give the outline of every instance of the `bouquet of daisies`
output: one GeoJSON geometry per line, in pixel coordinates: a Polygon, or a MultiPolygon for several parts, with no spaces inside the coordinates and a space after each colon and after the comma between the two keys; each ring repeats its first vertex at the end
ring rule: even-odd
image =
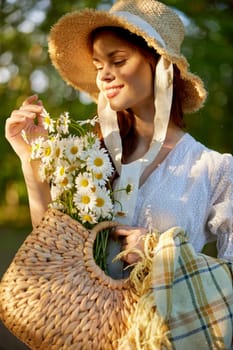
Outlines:
{"type": "MultiPolygon", "coordinates": [[[[32,142],[31,159],[40,160],[41,164],[39,170],[39,174],[41,179],[50,183],[52,200],[50,206],[60,210],[69,215],[84,225],[88,229],[97,223],[106,220],[111,220],[113,217],[113,194],[109,180],[112,175],[114,170],[106,149],[102,148],[99,139],[91,130],[96,122],[97,118],[85,121],[72,121],[67,112],[63,114],[57,119],[52,119],[48,113],[44,111],[43,116],[43,123],[49,134],[45,137],[39,137],[32,142]],[[69,132],[72,128],[73,133],[69,132]]],[[[98,235],[95,247],[94,256],[97,264],[106,272],[106,250],[109,233],[105,230],[98,235]]]]}

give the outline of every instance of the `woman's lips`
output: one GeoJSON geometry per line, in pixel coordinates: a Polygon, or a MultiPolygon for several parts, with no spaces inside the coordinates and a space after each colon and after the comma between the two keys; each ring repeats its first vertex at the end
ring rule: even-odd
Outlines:
{"type": "Polygon", "coordinates": [[[118,95],[123,86],[121,85],[122,86],[118,86],[110,87],[106,88],[105,93],[107,98],[110,99],[118,95]]]}

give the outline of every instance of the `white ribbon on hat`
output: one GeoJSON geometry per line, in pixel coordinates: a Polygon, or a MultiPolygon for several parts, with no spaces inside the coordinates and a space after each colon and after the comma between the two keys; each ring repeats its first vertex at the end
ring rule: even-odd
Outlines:
{"type": "Polygon", "coordinates": [[[164,47],[165,49],[166,45],[160,34],[157,32],[155,28],[154,28],[147,22],[140,17],[136,15],[126,11],[116,11],[111,13],[114,15],[116,15],[122,18],[128,20],[126,21],[134,25],[142,30],[149,36],[154,39],[156,39],[160,46],[164,47]]]}
{"type": "Polygon", "coordinates": [[[165,139],[169,122],[173,91],[173,67],[172,63],[167,61],[163,56],[161,56],[156,67],[154,83],[155,104],[154,133],[149,150],[146,153],[143,157],[127,164],[121,164],[122,152],[122,147],[116,112],[112,110],[107,100],[102,93],[100,93],[98,103],[98,115],[99,117],[101,130],[104,138],[105,144],[109,151],[115,166],[119,174],[119,178],[116,181],[114,188],[114,196],[116,201],[115,208],[115,212],[124,212],[126,216],[118,216],[116,219],[122,223],[131,225],[134,216],[139,186],[140,178],[146,168],[155,158],[158,154],[165,139]],[[132,190],[129,194],[121,190],[127,187],[127,185],[132,185],[132,190]]]}

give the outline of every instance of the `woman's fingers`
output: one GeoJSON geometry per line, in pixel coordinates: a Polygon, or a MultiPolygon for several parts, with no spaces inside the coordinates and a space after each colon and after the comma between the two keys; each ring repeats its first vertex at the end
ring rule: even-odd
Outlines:
{"type": "Polygon", "coordinates": [[[133,227],[121,225],[117,226],[112,230],[112,235],[114,238],[118,238],[122,236],[127,236],[131,234],[133,232],[131,232],[133,228],[133,227]]]}
{"type": "Polygon", "coordinates": [[[44,117],[42,113],[43,112],[45,111],[43,104],[41,100],[38,100],[38,106],[42,107],[41,108],[41,111],[37,116],[38,125],[42,127],[44,127],[43,123],[44,117]]]}
{"type": "Polygon", "coordinates": [[[46,136],[47,133],[42,124],[41,115],[43,111],[43,103],[39,100],[37,95],[34,95],[27,98],[22,104],[19,109],[12,111],[10,117],[6,120],[5,127],[5,134],[6,138],[20,158],[28,158],[30,151],[29,144],[36,138],[40,136],[46,136]],[[35,119],[38,121],[35,123],[35,119]],[[24,135],[21,133],[24,132],[24,135]]]}
{"type": "MultiPolygon", "coordinates": [[[[143,239],[147,232],[148,231],[144,228],[138,227],[120,226],[116,226],[116,227],[113,234],[115,237],[121,238],[122,246],[122,250],[125,251],[123,250],[137,249],[143,251],[144,249],[144,239],[143,239]]],[[[135,253],[129,253],[122,257],[122,261],[123,260],[129,264],[131,264],[135,263],[140,259],[139,254],[135,253]]]]}
{"type": "Polygon", "coordinates": [[[5,129],[5,136],[8,140],[16,136],[23,128],[25,121],[25,116],[21,114],[16,112],[14,114],[12,111],[12,115],[6,120],[5,129]]]}
{"type": "Polygon", "coordinates": [[[30,116],[28,117],[30,118],[34,118],[32,117],[38,116],[42,113],[43,109],[43,105],[41,100],[39,100],[37,95],[33,95],[29,97],[28,97],[22,104],[20,108],[17,110],[13,111],[11,115],[14,115],[15,112],[20,111],[24,112],[26,116],[30,116]],[[29,112],[36,114],[34,116],[29,114],[29,115],[26,113],[29,112]]]}
{"type": "Polygon", "coordinates": [[[26,99],[24,101],[22,104],[22,106],[25,106],[29,104],[36,104],[34,103],[38,102],[38,95],[34,94],[36,95],[32,95],[30,96],[26,99]]]}
{"type": "Polygon", "coordinates": [[[36,115],[35,113],[31,111],[17,110],[13,111],[11,115],[6,121],[5,131],[5,135],[8,140],[16,136],[23,130],[28,122],[33,123],[31,122],[35,119],[36,115]]]}
{"type": "Polygon", "coordinates": [[[43,106],[42,102],[38,99],[37,95],[33,95],[28,98],[24,101],[19,109],[12,111],[11,115],[10,116],[6,121],[6,125],[5,130],[6,138],[9,139],[9,137],[14,137],[26,127],[34,124],[34,119],[39,117],[41,114],[43,110],[43,106]],[[37,104],[33,103],[37,102],[37,104]]]}
{"type": "Polygon", "coordinates": [[[9,119],[12,120],[13,123],[16,119],[18,120],[22,119],[21,120],[31,119],[33,120],[36,116],[36,112],[35,112],[32,110],[17,110],[13,111],[9,119]]]}
{"type": "Polygon", "coordinates": [[[40,116],[43,110],[43,106],[30,104],[30,105],[21,106],[20,109],[12,112],[11,116],[14,116],[15,112],[18,113],[19,111],[21,115],[23,114],[29,118],[31,118],[32,119],[40,116]]]}
{"type": "Polygon", "coordinates": [[[118,237],[128,237],[129,240],[134,239],[133,237],[140,235],[145,235],[147,231],[145,228],[141,227],[135,227],[119,225],[118,227],[117,225],[113,231],[113,236],[117,238],[118,237]]]}

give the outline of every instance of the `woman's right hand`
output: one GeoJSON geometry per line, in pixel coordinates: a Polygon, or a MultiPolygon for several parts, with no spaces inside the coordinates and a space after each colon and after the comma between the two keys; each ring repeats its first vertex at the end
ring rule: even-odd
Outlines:
{"type": "Polygon", "coordinates": [[[13,111],[10,117],[6,120],[5,131],[5,136],[20,159],[27,189],[32,223],[34,227],[39,223],[48,207],[48,205],[51,201],[50,190],[49,184],[45,181],[41,181],[38,171],[41,162],[36,161],[30,162],[31,148],[31,142],[41,136],[47,136],[47,132],[42,124],[43,118],[42,113],[44,108],[42,102],[39,100],[37,94],[29,97],[24,101],[19,109],[13,111]],[[23,131],[26,136],[26,140],[22,133],[23,131]]]}
{"type": "Polygon", "coordinates": [[[37,94],[29,97],[24,101],[19,109],[13,111],[10,117],[6,120],[5,129],[5,134],[6,138],[16,153],[22,161],[24,160],[28,161],[30,157],[31,148],[30,143],[38,137],[47,135],[47,132],[43,126],[42,122],[42,118],[43,106],[42,102],[39,100],[37,94]],[[27,141],[25,139],[22,132],[26,135],[27,141]],[[37,123],[34,121],[37,120],[37,123]]]}

